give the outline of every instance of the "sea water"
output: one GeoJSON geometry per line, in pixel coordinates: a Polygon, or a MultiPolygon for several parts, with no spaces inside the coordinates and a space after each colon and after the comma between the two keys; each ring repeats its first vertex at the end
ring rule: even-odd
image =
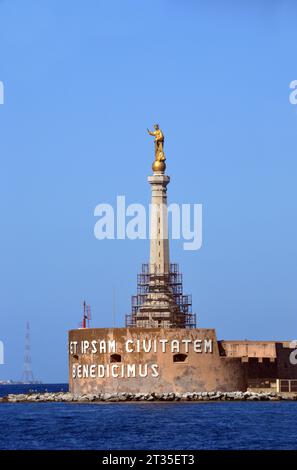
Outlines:
{"type": "MultiPolygon", "coordinates": [[[[156,450],[169,449],[173,450],[206,449],[297,449],[297,402],[189,402],[139,403],[132,402],[112,403],[0,403],[0,449],[133,449],[156,450]]],[[[28,392],[28,389],[54,391],[67,390],[67,385],[56,385],[0,386],[0,394],[28,392]]]]}

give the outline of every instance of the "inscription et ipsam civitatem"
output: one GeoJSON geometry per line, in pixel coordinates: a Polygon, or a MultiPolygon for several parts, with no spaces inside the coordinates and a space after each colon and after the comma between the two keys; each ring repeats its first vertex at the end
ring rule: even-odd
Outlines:
{"type": "MultiPolygon", "coordinates": [[[[165,339],[129,339],[120,344],[124,346],[124,353],[142,353],[140,352],[148,353],[152,352],[156,353],[159,351],[165,353],[169,351],[173,353],[188,353],[191,346],[195,353],[213,353],[213,343],[212,339],[185,339],[179,340],[175,339],[171,340],[165,339]]],[[[70,354],[80,354],[113,353],[119,352],[119,349],[116,340],[95,340],[91,341],[85,340],[79,341],[71,341],[69,344],[69,350],[70,354]]]]}
{"type": "MultiPolygon", "coordinates": [[[[69,344],[69,351],[70,355],[79,357],[85,355],[127,353],[167,353],[178,354],[180,353],[189,354],[191,347],[193,352],[198,354],[207,353],[213,353],[213,343],[212,339],[184,339],[180,340],[154,339],[128,339],[118,347],[116,340],[97,340],[89,341],[85,340],[77,341],[71,341],[69,344]]],[[[144,378],[149,376],[155,378],[159,377],[159,364],[146,363],[144,362],[140,364],[128,363],[80,364],[79,362],[72,365],[72,379],[80,378],[131,378],[140,377],[144,378]]]]}

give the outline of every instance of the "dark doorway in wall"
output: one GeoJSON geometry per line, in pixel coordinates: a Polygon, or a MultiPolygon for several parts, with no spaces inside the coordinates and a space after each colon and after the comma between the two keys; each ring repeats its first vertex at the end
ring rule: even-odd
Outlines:
{"type": "Polygon", "coordinates": [[[121,355],[117,354],[112,354],[110,357],[110,362],[112,363],[116,363],[121,362],[121,355]]]}
{"type": "Polygon", "coordinates": [[[178,353],[173,356],[173,362],[185,362],[188,356],[186,354],[178,353]]]}

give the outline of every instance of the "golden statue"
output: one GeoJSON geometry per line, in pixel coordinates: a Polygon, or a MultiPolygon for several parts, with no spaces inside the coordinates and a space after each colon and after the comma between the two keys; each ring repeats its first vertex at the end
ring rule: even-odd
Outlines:
{"type": "Polygon", "coordinates": [[[166,167],[165,163],[166,157],[165,159],[164,148],[164,135],[160,128],[158,124],[154,124],[154,131],[147,130],[149,134],[155,137],[154,144],[155,142],[155,160],[153,164],[153,171],[157,171],[164,172],[166,167]]]}

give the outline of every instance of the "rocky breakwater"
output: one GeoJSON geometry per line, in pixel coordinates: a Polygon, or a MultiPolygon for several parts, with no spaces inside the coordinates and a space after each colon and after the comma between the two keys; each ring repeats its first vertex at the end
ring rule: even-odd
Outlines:
{"type": "Polygon", "coordinates": [[[175,402],[198,402],[221,401],[270,401],[293,400],[297,400],[297,394],[289,396],[272,392],[242,392],[238,391],[234,392],[225,392],[215,391],[213,392],[174,393],[128,393],[109,393],[87,394],[79,396],[75,396],[68,392],[48,393],[12,394],[0,398],[0,402],[5,403],[29,403],[60,402],[75,402],[79,403],[102,402],[152,402],[156,401],[175,402]]]}

